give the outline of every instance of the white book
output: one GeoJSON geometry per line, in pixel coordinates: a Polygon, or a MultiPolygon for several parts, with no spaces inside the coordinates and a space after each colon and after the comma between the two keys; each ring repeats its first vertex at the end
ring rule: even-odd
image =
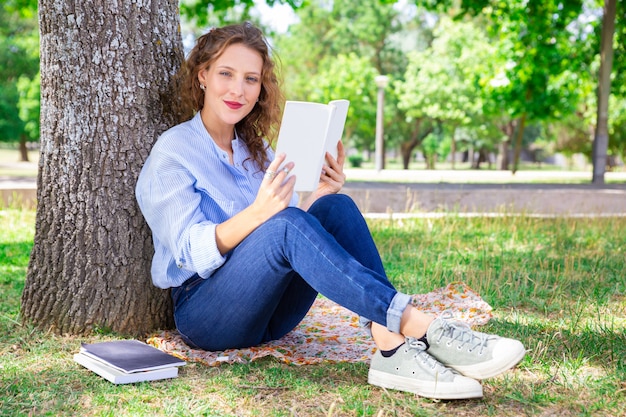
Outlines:
{"type": "Polygon", "coordinates": [[[175,378],[178,374],[178,367],[183,365],[187,362],[161,351],[154,347],[136,340],[120,340],[90,344],[82,344],[80,352],[74,355],[74,360],[104,378],[116,384],[121,384],[170,378],[175,378]]]}
{"type": "Polygon", "coordinates": [[[310,102],[294,101],[286,101],[276,147],[276,154],[286,153],[285,163],[294,161],[295,165],[289,176],[296,175],[295,191],[311,192],[317,188],[325,159],[326,152],[330,152],[335,158],[337,154],[337,145],[342,136],[349,107],[349,100],[334,100],[327,104],[310,102]]]}

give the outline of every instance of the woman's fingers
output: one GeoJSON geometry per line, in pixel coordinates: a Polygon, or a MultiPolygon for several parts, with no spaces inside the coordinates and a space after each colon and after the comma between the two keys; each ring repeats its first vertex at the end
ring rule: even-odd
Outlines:
{"type": "Polygon", "coordinates": [[[343,166],[345,161],[345,149],[342,141],[340,140],[337,147],[338,151],[336,160],[340,166],[343,166]]]}
{"type": "Polygon", "coordinates": [[[281,165],[287,156],[283,152],[282,154],[277,155],[273,161],[269,165],[265,172],[264,178],[271,183],[278,174],[278,170],[281,165]]]}
{"type": "Polygon", "coordinates": [[[286,178],[294,166],[293,162],[284,163],[286,157],[285,153],[281,153],[270,163],[264,174],[264,181],[261,186],[260,195],[257,199],[262,206],[267,205],[269,209],[278,211],[287,206],[294,191],[295,183],[295,177],[286,178]]]}

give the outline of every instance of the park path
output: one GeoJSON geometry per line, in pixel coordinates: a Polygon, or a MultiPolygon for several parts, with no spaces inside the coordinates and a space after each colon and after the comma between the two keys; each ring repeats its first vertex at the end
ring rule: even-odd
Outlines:
{"type": "MultiPolygon", "coordinates": [[[[501,214],[522,213],[536,215],[599,216],[626,215],[626,172],[610,172],[604,177],[609,184],[596,186],[580,181],[589,181],[591,174],[586,172],[552,171],[520,171],[514,175],[507,171],[468,170],[382,170],[346,169],[348,180],[342,192],[351,196],[363,212],[372,215],[406,214],[421,215],[447,212],[481,214],[501,214]]],[[[18,201],[22,204],[33,207],[36,196],[36,180],[32,177],[0,177],[0,190],[5,206],[12,201],[18,201]]]]}
{"type": "Polygon", "coordinates": [[[390,214],[407,213],[421,215],[445,212],[483,214],[502,214],[521,213],[537,215],[599,216],[614,215],[626,216],[626,172],[610,172],[604,177],[609,184],[598,186],[579,182],[590,181],[591,173],[560,171],[520,171],[514,175],[507,171],[424,170],[383,170],[379,172],[374,170],[347,170],[346,174],[350,180],[342,190],[356,201],[362,212],[371,214],[378,213],[390,214]]]}

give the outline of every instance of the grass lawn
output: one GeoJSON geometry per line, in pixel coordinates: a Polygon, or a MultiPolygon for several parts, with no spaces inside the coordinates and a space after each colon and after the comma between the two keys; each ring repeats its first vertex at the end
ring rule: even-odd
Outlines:
{"type": "Polygon", "coordinates": [[[378,220],[369,222],[391,279],[403,292],[425,292],[460,279],[479,292],[494,307],[495,317],[483,330],[521,339],[530,351],[518,368],[496,378],[484,381],[484,399],[468,401],[434,401],[399,392],[384,390],[367,385],[367,364],[285,365],[271,358],[248,364],[228,365],[212,368],[192,363],[182,368],[178,379],[156,382],[114,386],[71,361],[81,341],[92,342],[116,337],[104,334],[82,337],[52,334],[20,323],[20,297],[33,240],[35,215],[33,211],[6,209],[0,211],[0,416],[54,415],[139,416],[485,416],[626,416],[626,218],[576,219],[542,219],[526,217],[478,218],[449,217],[436,219],[378,220]]]}

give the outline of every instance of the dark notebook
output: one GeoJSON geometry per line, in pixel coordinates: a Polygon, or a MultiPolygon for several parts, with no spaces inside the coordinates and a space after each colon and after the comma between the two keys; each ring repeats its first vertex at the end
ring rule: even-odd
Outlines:
{"type": "Polygon", "coordinates": [[[148,371],[185,365],[185,361],[173,356],[145,343],[135,340],[120,340],[90,344],[81,344],[81,353],[92,358],[107,364],[126,373],[130,373],[148,371]]]}

